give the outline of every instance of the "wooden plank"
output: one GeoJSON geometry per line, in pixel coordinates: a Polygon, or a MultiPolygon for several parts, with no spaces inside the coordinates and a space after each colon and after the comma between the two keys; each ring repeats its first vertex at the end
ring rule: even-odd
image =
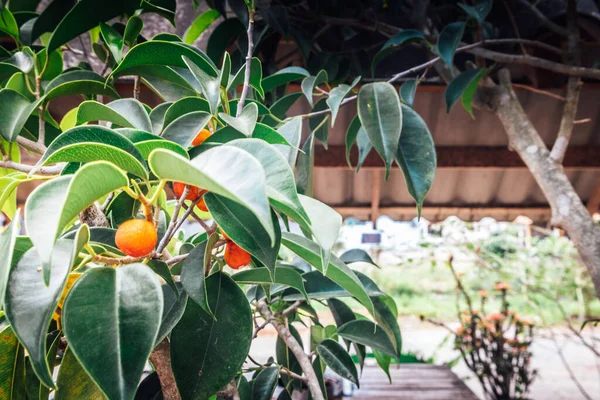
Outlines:
{"type": "MultiPolygon", "coordinates": [[[[518,154],[505,147],[493,146],[436,146],[438,169],[522,169],[527,168],[518,154]]],[[[600,153],[600,146],[573,146],[568,148],[563,165],[566,169],[589,170],[600,170],[600,157],[596,156],[600,153]]],[[[315,167],[334,168],[349,168],[345,156],[345,145],[330,145],[326,151],[323,146],[315,146],[315,167]]],[[[362,169],[384,169],[384,164],[381,158],[375,151],[371,151],[366,158],[362,169]]],[[[355,166],[358,155],[356,147],[351,150],[351,163],[355,166]]]]}
{"type": "Polygon", "coordinates": [[[391,368],[392,383],[390,384],[384,372],[376,367],[366,367],[363,371],[361,379],[361,388],[352,394],[351,400],[365,400],[369,399],[380,400],[399,400],[403,399],[422,400],[446,400],[450,399],[477,400],[477,398],[473,393],[448,367],[425,364],[404,364],[397,368],[391,368]]]}

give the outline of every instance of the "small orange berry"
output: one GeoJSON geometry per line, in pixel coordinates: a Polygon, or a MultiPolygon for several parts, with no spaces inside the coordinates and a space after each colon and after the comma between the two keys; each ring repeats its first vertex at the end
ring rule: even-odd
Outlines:
{"type": "Polygon", "coordinates": [[[226,244],[225,249],[224,258],[226,263],[233,269],[238,269],[249,264],[251,260],[251,255],[233,242],[230,241],[226,244]]]}
{"type": "Polygon", "coordinates": [[[192,142],[192,146],[197,146],[203,143],[207,138],[211,136],[211,132],[207,129],[202,129],[194,139],[192,142]]]}
{"type": "MultiPolygon", "coordinates": [[[[199,188],[194,186],[190,186],[190,188],[186,197],[186,200],[190,200],[193,201],[195,200],[202,195],[204,191],[203,190],[199,188]]],[[[179,182],[174,182],[173,185],[173,190],[177,198],[181,198],[185,189],[186,184],[179,182]]]]}
{"type": "Polygon", "coordinates": [[[197,204],[197,207],[201,210],[205,212],[208,212],[208,209],[205,202],[204,198],[203,196],[197,204]]]}
{"type": "Polygon", "coordinates": [[[156,229],[152,223],[148,221],[139,219],[134,219],[123,222],[119,227],[116,233],[115,240],[117,247],[126,255],[134,257],[141,257],[146,255],[153,251],[157,243],[158,238],[156,229]]]}

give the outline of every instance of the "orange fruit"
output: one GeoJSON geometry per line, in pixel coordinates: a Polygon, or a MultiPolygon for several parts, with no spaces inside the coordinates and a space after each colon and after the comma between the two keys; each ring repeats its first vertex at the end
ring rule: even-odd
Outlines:
{"type": "Polygon", "coordinates": [[[197,207],[201,210],[205,212],[208,212],[208,209],[205,202],[204,197],[197,203],[197,207]]]}
{"type": "Polygon", "coordinates": [[[221,234],[224,237],[222,238],[229,241],[231,240],[225,232],[220,228],[219,229],[219,230],[221,234]]]}
{"type": "Polygon", "coordinates": [[[141,257],[147,255],[155,249],[158,239],[156,230],[152,222],[139,219],[134,219],[123,222],[119,227],[116,233],[115,240],[117,247],[126,255],[134,257],[141,257]]]}
{"type": "Polygon", "coordinates": [[[238,269],[249,264],[251,260],[251,255],[233,242],[229,241],[225,247],[224,258],[226,263],[233,269],[238,269]]]}
{"type": "Polygon", "coordinates": [[[207,129],[202,129],[194,139],[192,142],[192,144],[194,147],[199,145],[203,143],[207,138],[211,136],[211,132],[207,129]]]}
{"type": "MultiPolygon", "coordinates": [[[[189,200],[194,201],[204,193],[204,190],[200,189],[199,187],[192,186],[191,185],[185,200],[189,200]]],[[[186,184],[179,182],[174,182],[173,185],[173,190],[178,199],[182,197],[186,184]]]]}

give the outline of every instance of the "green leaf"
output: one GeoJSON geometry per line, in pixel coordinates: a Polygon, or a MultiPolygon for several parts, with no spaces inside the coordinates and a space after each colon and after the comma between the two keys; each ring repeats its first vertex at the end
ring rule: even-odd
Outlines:
{"type": "Polygon", "coordinates": [[[409,192],[416,202],[419,216],[423,201],[430,188],[434,180],[437,163],[435,147],[430,131],[423,120],[414,110],[402,104],[403,122],[402,131],[396,156],[396,161],[402,170],[406,181],[409,192]]]}
{"type": "Polygon", "coordinates": [[[47,101],[58,97],[78,94],[95,95],[105,95],[117,99],[120,97],[112,85],[106,85],[104,79],[99,75],[92,71],[78,70],[66,72],[53,79],[46,87],[44,100],[47,101]]]}
{"type": "Polygon", "coordinates": [[[165,284],[161,286],[163,293],[163,302],[164,304],[162,318],[160,328],[155,343],[157,345],[166,337],[170,334],[172,330],[177,324],[183,315],[188,299],[188,297],[186,293],[179,288],[182,286],[178,285],[176,293],[170,286],[165,284]]]}
{"type": "Polygon", "coordinates": [[[257,122],[258,116],[258,106],[254,103],[248,103],[243,109],[239,117],[235,117],[224,113],[219,113],[219,117],[229,125],[231,126],[248,137],[252,135],[257,122]]]}
{"type": "Polygon", "coordinates": [[[265,92],[268,92],[275,88],[293,81],[299,80],[304,78],[310,76],[309,72],[305,69],[300,67],[287,67],[267,77],[262,80],[262,86],[265,92]]]}
{"type": "Polygon", "coordinates": [[[484,0],[472,6],[462,3],[458,3],[458,6],[462,8],[468,15],[476,20],[479,24],[483,24],[491,9],[493,5],[493,0],[484,0]]]}
{"type": "Polygon", "coordinates": [[[14,90],[5,88],[0,91],[0,135],[7,141],[11,142],[15,141],[32,112],[35,111],[42,100],[31,102],[25,97],[14,90]]]}
{"type": "Polygon", "coordinates": [[[219,24],[211,33],[206,46],[206,52],[209,58],[216,64],[218,63],[229,44],[233,42],[237,37],[245,32],[245,26],[237,19],[227,19],[219,24]]]}
{"type": "Polygon", "coordinates": [[[99,268],[91,269],[81,276],[71,289],[65,301],[63,319],[65,334],[71,349],[84,368],[109,399],[133,399],[147,359],[153,347],[159,330],[163,308],[162,291],[157,276],[144,264],[130,264],[117,268],[99,268]],[[90,326],[103,326],[103,335],[96,335],[90,326]],[[100,356],[103,362],[97,362],[100,356]]]}
{"type": "Polygon", "coordinates": [[[285,137],[278,132],[272,128],[266,125],[261,123],[257,123],[252,133],[252,137],[257,139],[261,139],[270,144],[279,144],[283,145],[290,146],[290,144],[285,137]]]}
{"type": "MultiPolygon", "coordinates": [[[[318,380],[320,388],[324,398],[327,399],[327,389],[324,378],[324,371],[322,370],[326,367],[324,367],[320,357],[318,356],[317,355],[313,361],[312,365],[318,380]]],[[[310,399],[313,397],[311,396],[308,398],[310,399]]]]}
{"type": "Polygon", "coordinates": [[[313,92],[320,84],[327,83],[329,78],[328,79],[327,71],[322,70],[315,76],[309,76],[303,79],[301,86],[302,91],[307,99],[310,106],[312,107],[314,106],[313,99],[313,92]]]}
{"type": "Polygon", "coordinates": [[[0,393],[2,393],[3,399],[10,400],[25,400],[25,364],[24,351],[13,331],[10,326],[5,326],[0,332],[0,393]]]}
{"type": "Polygon", "coordinates": [[[344,263],[332,254],[329,259],[329,265],[325,274],[322,267],[322,259],[320,246],[310,240],[296,234],[286,232],[282,232],[282,244],[320,271],[327,277],[354,296],[360,303],[368,309],[371,314],[374,314],[374,308],[371,300],[365,288],[354,272],[347,267],[344,263]]]}
{"type": "Polygon", "coordinates": [[[226,52],[224,57],[223,60],[221,68],[219,72],[219,78],[220,86],[226,88],[228,87],[231,71],[231,59],[230,54],[226,52]]]}
{"type": "Polygon", "coordinates": [[[184,399],[206,399],[223,388],[240,370],[249,352],[253,329],[251,309],[244,293],[231,278],[217,271],[206,279],[206,284],[210,308],[214,313],[215,318],[206,313],[193,301],[189,299],[184,315],[171,334],[171,364],[180,393],[184,399]]]}
{"type": "Polygon", "coordinates": [[[401,106],[398,94],[392,85],[388,83],[377,82],[364,85],[359,92],[358,97],[358,114],[362,125],[372,145],[382,158],[386,165],[386,180],[387,178],[393,161],[398,149],[398,145],[403,124],[401,106]]]}
{"type": "Polygon", "coordinates": [[[228,145],[236,147],[246,151],[260,162],[265,171],[278,172],[266,174],[266,193],[273,205],[281,210],[306,229],[310,229],[311,221],[301,202],[296,190],[293,173],[286,160],[281,153],[277,151],[274,147],[258,139],[239,139],[228,142],[228,145]]]}
{"type": "Polygon", "coordinates": [[[4,32],[13,38],[17,41],[19,40],[19,28],[14,16],[8,8],[4,5],[0,10],[0,31],[4,32]]]}
{"type": "Polygon", "coordinates": [[[395,357],[400,361],[400,357],[402,348],[402,339],[400,329],[396,317],[384,300],[380,297],[373,297],[372,299],[375,309],[375,320],[379,326],[381,326],[387,333],[396,351],[395,357]]]}
{"type": "Polygon", "coordinates": [[[99,2],[95,0],[80,0],[73,6],[69,3],[70,9],[62,19],[56,28],[50,27],[49,31],[53,31],[47,46],[48,52],[50,53],[72,39],[89,30],[97,25],[101,22],[108,21],[122,14],[131,14],[135,9],[139,7],[139,0],[126,0],[103,2],[99,2]]]}
{"type": "Polygon", "coordinates": [[[359,387],[358,373],[352,357],[348,353],[338,342],[331,339],[324,339],[317,347],[317,352],[318,354],[329,368],[343,378],[351,381],[359,387]]]}
{"type": "Polygon", "coordinates": [[[472,107],[472,103],[478,87],[480,81],[487,73],[490,70],[484,67],[479,73],[469,84],[463,92],[462,99],[462,104],[466,111],[470,114],[473,119],[474,117],[472,107]]]}
{"type": "Polygon", "coordinates": [[[148,178],[148,173],[142,155],[128,139],[112,130],[101,126],[93,125],[87,125],[73,128],[59,135],[51,144],[43,156],[36,165],[36,169],[43,165],[61,162],[78,162],[107,161],[124,170],[143,178],[148,178]]]}
{"type": "Polygon", "coordinates": [[[186,150],[182,147],[176,143],[157,137],[157,139],[142,141],[138,142],[134,144],[136,148],[139,152],[142,157],[147,160],[152,152],[156,149],[160,148],[172,151],[183,156],[187,158],[188,154],[186,150]]]}
{"type": "Polygon", "coordinates": [[[108,48],[114,60],[118,63],[121,61],[121,57],[124,43],[122,35],[112,27],[103,22],[99,24],[100,30],[103,40],[108,48]]]}
{"type": "Polygon", "coordinates": [[[388,378],[390,384],[392,383],[392,379],[390,374],[389,369],[392,359],[390,356],[380,351],[374,349],[373,352],[375,358],[377,363],[381,369],[385,372],[388,378]]]}
{"type": "MultiPolygon", "coordinates": [[[[270,114],[270,110],[264,105],[256,100],[250,99],[247,98],[245,103],[247,104],[249,103],[253,103],[257,105],[258,109],[258,113],[259,117],[264,116],[270,114]]],[[[236,115],[237,111],[237,107],[239,100],[240,99],[233,99],[229,101],[230,115],[236,115]]]]}
{"type": "MultiPolygon", "coordinates": [[[[305,283],[305,287],[307,294],[310,299],[318,299],[320,300],[344,297],[350,297],[353,295],[329,278],[324,276],[321,271],[313,271],[302,274],[305,283]]],[[[385,296],[374,283],[374,282],[364,275],[357,271],[349,270],[355,274],[367,293],[370,297],[381,296],[385,296]]],[[[301,293],[291,289],[283,289],[282,300],[289,301],[303,300],[304,298],[301,293]]],[[[273,295],[280,292],[282,289],[271,290],[273,295]]]]}
{"type": "Polygon", "coordinates": [[[269,235],[273,244],[275,240],[275,234],[268,201],[266,194],[266,182],[265,173],[259,162],[245,151],[231,146],[223,145],[206,151],[190,161],[169,151],[158,149],[149,156],[149,164],[154,174],[161,179],[180,182],[199,187],[227,198],[245,206],[255,214],[269,235]]]}
{"type": "Polygon", "coordinates": [[[356,142],[358,150],[358,160],[356,170],[357,174],[358,173],[363,164],[372,148],[373,147],[365,131],[361,125],[358,131],[356,142]]]}
{"type": "MultiPolygon", "coordinates": [[[[264,90],[262,86],[262,64],[258,58],[253,57],[251,63],[251,72],[249,82],[250,86],[255,89],[258,95],[262,98],[264,98],[264,90]]],[[[246,64],[244,64],[238,71],[232,80],[227,87],[229,90],[234,89],[243,84],[245,77],[245,68],[246,64]]]]}
{"type": "Polygon", "coordinates": [[[83,368],[69,347],[65,352],[61,363],[58,375],[56,396],[55,394],[55,400],[70,400],[76,398],[84,398],[87,400],[105,400],[104,394],[83,368]]]}
{"type": "Polygon", "coordinates": [[[166,102],[158,105],[150,112],[149,117],[151,121],[152,125],[152,133],[159,135],[163,131],[165,117],[169,107],[174,103],[170,102],[166,102]]]}
{"type": "Polygon", "coordinates": [[[39,186],[29,195],[25,207],[25,219],[30,237],[37,250],[45,276],[49,275],[51,255],[57,238],[73,219],[84,209],[101,197],[117,189],[128,185],[128,178],[123,172],[107,162],[93,162],[83,166],[73,175],[60,176],[39,186]],[[43,225],[44,229],[35,229],[43,225]],[[47,210],[52,210],[51,214],[47,210]]]}
{"type": "Polygon", "coordinates": [[[445,91],[446,109],[448,113],[454,105],[473,81],[479,81],[481,72],[484,70],[480,68],[468,70],[463,72],[451,81],[448,85],[445,91]]]}
{"type": "Polygon", "coordinates": [[[311,232],[317,244],[321,247],[322,269],[324,274],[326,274],[332,249],[339,235],[343,220],[340,214],[330,207],[323,203],[311,197],[300,195],[300,200],[309,218],[312,223],[311,232]]]}
{"type": "Polygon", "coordinates": [[[416,79],[412,79],[404,82],[400,88],[400,96],[405,103],[413,109],[414,104],[414,100],[417,88],[418,83],[416,79]]]}
{"type": "Polygon", "coordinates": [[[279,373],[279,367],[273,366],[265,369],[259,372],[253,384],[252,389],[253,394],[252,395],[252,400],[271,400],[274,394],[275,389],[277,385],[277,381],[279,373]]]}
{"type": "Polygon", "coordinates": [[[20,72],[27,74],[33,69],[34,65],[34,60],[32,55],[28,52],[20,51],[15,53],[8,58],[3,60],[0,64],[0,80],[4,81],[6,79],[10,78],[14,74],[20,72]]]}
{"type": "Polygon", "coordinates": [[[129,47],[133,47],[135,43],[143,29],[144,24],[141,18],[135,15],[131,16],[127,22],[123,36],[124,43],[129,47]]]}
{"type": "Polygon", "coordinates": [[[163,127],[165,128],[169,126],[173,121],[182,116],[189,113],[199,111],[203,111],[207,113],[211,113],[210,106],[206,100],[202,98],[198,97],[184,97],[171,104],[166,111],[164,115],[164,122],[163,127]]]}
{"type": "Polygon", "coordinates": [[[211,113],[216,113],[221,101],[220,90],[220,84],[221,80],[218,76],[215,77],[204,71],[191,60],[183,55],[183,60],[194,77],[200,85],[203,94],[210,106],[211,113]]]}
{"type": "Polygon", "coordinates": [[[270,242],[268,233],[258,220],[254,213],[244,206],[224,197],[216,195],[213,193],[207,193],[204,197],[207,206],[213,218],[219,227],[237,244],[257,259],[268,268],[273,274],[275,266],[275,262],[280,248],[280,228],[276,216],[273,212],[272,219],[275,232],[275,242],[270,242]]]}
{"type": "Polygon", "coordinates": [[[134,46],[126,55],[118,66],[111,73],[108,78],[126,75],[130,73],[129,69],[136,67],[151,65],[159,65],[186,68],[188,68],[181,56],[186,56],[190,60],[207,74],[214,77],[218,75],[217,69],[204,53],[194,48],[179,42],[152,40],[134,46]]]}
{"type": "Polygon", "coordinates": [[[339,328],[338,331],[339,336],[350,341],[370,347],[374,350],[380,351],[392,357],[396,357],[396,351],[389,337],[383,328],[379,327],[369,320],[363,320],[362,319],[348,322],[339,328]]]}
{"type": "Polygon", "coordinates": [[[463,36],[465,28],[465,22],[454,22],[447,25],[441,32],[438,38],[438,42],[436,47],[436,51],[448,66],[453,67],[453,60],[455,52],[463,36]]]}
{"type": "Polygon", "coordinates": [[[333,127],[341,104],[345,97],[351,92],[353,88],[357,85],[361,78],[362,77],[358,76],[354,80],[351,85],[342,84],[338,86],[331,90],[326,101],[331,110],[331,122],[333,127]]]}
{"type": "Polygon", "coordinates": [[[210,9],[197,17],[187,29],[184,34],[183,39],[184,43],[192,44],[215,20],[222,15],[215,9],[210,9]]]}
{"type": "Polygon", "coordinates": [[[296,170],[296,187],[299,194],[310,196],[312,195],[313,189],[314,152],[315,142],[314,135],[311,134],[306,140],[299,155],[296,170]]]}
{"type": "Polygon", "coordinates": [[[287,146],[275,146],[287,160],[291,168],[295,168],[299,146],[302,134],[302,118],[296,117],[287,122],[278,128],[277,132],[281,134],[287,141],[291,145],[287,146]]]}
{"type": "Polygon", "coordinates": [[[291,268],[283,267],[275,267],[273,276],[271,276],[271,271],[267,268],[260,267],[244,270],[233,275],[232,279],[236,282],[243,284],[278,284],[287,286],[296,289],[305,296],[306,300],[308,300],[303,279],[299,272],[291,268]]]}
{"type": "Polygon", "coordinates": [[[359,249],[350,249],[342,254],[340,257],[341,260],[347,264],[359,262],[370,264],[379,268],[380,268],[373,260],[370,256],[365,250],[359,249]]]}
{"type": "Polygon", "coordinates": [[[371,66],[371,71],[374,77],[376,67],[379,62],[401,48],[406,44],[419,40],[425,40],[424,35],[420,31],[413,29],[406,29],[401,31],[397,34],[388,40],[374,57],[371,66]]]}
{"type": "MultiPolygon", "coordinates": [[[[318,139],[324,144],[325,149],[327,149],[327,143],[329,135],[329,114],[323,114],[309,119],[309,127],[313,135],[318,139]]],[[[321,98],[316,104],[312,111],[317,112],[327,110],[327,99],[321,98]]]]}
{"type": "Polygon", "coordinates": [[[175,142],[185,148],[190,147],[194,139],[198,134],[207,124],[212,117],[209,113],[202,111],[194,111],[177,118],[164,129],[162,136],[165,139],[175,142]]]}
{"type": "MultiPolygon", "coordinates": [[[[298,374],[302,374],[302,369],[295,356],[289,349],[284,341],[277,335],[275,351],[277,363],[291,371],[298,374]]],[[[300,335],[293,325],[289,324],[289,330],[291,334],[303,349],[303,343],[300,335]]],[[[293,379],[285,375],[281,375],[281,380],[285,387],[289,386],[293,379]]],[[[294,388],[299,387],[301,383],[293,382],[294,388]]]]}
{"type": "MultiPolygon", "coordinates": [[[[302,92],[294,92],[290,93],[279,99],[270,107],[270,111],[273,116],[279,119],[285,119],[287,113],[297,100],[302,96],[302,92]]],[[[270,126],[277,126],[279,122],[267,115],[262,122],[270,126]]]]}
{"type": "Polygon", "coordinates": [[[362,127],[358,114],[352,120],[347,130],[345,139],[346,151],[346,160],[349,167],[353,168],[350,158],[351,151],[352,147],[356,141],[359,131],[362,127]]]}
{"type": "Polygon", "coordinates": [[[80,104],[77,114],[77,125],[81,125],[83,122],[94,121],[106,121],[111,122],[120,126],[140,129],[148,132],[152,132],[152,128],[150,119],[143,105],[137,99],[119,99],[107,104],[103,104],[96,101],[86,101],[80,104]]]}
{"type": "Polygon", "coordinates": [[[33,369],[40,380],[45,386],[53,388],[54,384],[46,356],[46,334],[53,314],[56,308],[72,265],[79,250],[76,245],[78,240],[61,239],[57,241],[51,256],[51,269],[48,267],[48,279],[42,279],[43,271],[39,269],[40,263],[36,248],[28,249],[10,272],[5,299],[5,308],[6,316],[20,341],[27,350],[33,369]]]}
{"type": "Polygon", "coordinates": [[[0,260],[0,307],[3,306],[12,259],[17,236],[19,233],[19,224],[18,219],[13,219],[10,224],[6,227],[4,231],[0,232],[0,248],[3,252],[3,256],[0,260]]]}
{"type": "Polygon", "coordinates": [[[205,280],[206,270],[210,267],[211,255],[211,251],[217,239],[217,235],[211,235],[209,240],[202,242],[191,251],[183,264],[181,272],[181,281],[183,288],[189,297],[193,300],[207,313],[212,316],[213,314],[209,307],[205,280]]]}

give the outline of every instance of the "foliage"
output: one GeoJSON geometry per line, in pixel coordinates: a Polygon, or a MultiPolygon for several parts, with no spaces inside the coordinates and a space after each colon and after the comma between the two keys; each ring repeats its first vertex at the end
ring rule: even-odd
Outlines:
{"type": "MultiPolygon", "coordinates": [[[[343,260],[331,253],[341,226],[341,216],[325,204],[305,195],[312,169],[315,138],[326,144],[330,119],[332,125],[340,107],[358,96],[353,138],[347,146],[372,147],[383,157],[388,172],[396,161],[405,173],[408,189],[420,207],[431,184],[436,167],[435,152],[428,127],[388,82],[358,85],[360,78],[346,83],[323,70],[312,74],[300,66],[273,71],[254,57],[246,37],[246,51],[226,52],[231,42],[248,29],[252,38],[254,2],[229,2],[240,19],[225,20],[211,35],[206,54],[189,44],[218,16],[213,12],[200,16],[182,39],[172,34],[160,34],[149,40],[143,37],[141,13],[155,13],[173,21],[176,2],[169,0],[55,2],[37,14],[35,0],[27,10],[2,7],[2,29],[12,40],[2,55],[0,203],[13,223],[0,234],[2,258],[0,273],[2,316],[2,371],[8,371],[11,398],[24,398],[26,388],[38,387],[36,399],[67,398],[81,392],[92,398],[127,399],[156,397],[152,384],[159,378],[165,398],[203,399],[251,388],[252,399],[269,399],[280,380],[288,393],[309,389],[314,399],[324,398],[309,376],[322,377],[325,366],[359,385],[359,373],[348,351],[351,345],[364,362],[365,347],[371,347],[383,369],[401,354],[402,344],[395,303],[368,278],[353,269],[353,263],[366,261],[348,254],[343,260]],[[268,324],[277,325],[281,339],[277,345],[278,359],[252,369],[245,364],[252,339],[268,324]],[[63,70],[63,53],[75,51],[68,43],[82,34],[90,35],[93,52],[105,65],[96,72],[86,62],[63,70]],[[286,84],[301,80],[304,95],[318,113],[288,117],[288,110],[303,93],[287,93],[286,84]],[[20,211],[15,210],[17,186],[28,181],[39,181],[24,207],[26,236],[19,236],[20,211]],[[58,124],[48,111],[50,105],[66,95],[83,99],[58,124]],[[311,320],[313,353],[306,355],[294,337],[294,326],[311,320]],[[326,301],[336,316],[336,326],[323,326],[311,306],[326,301]],[[152,108],[138,100],[141,84],[152,90],[164,101],[152,108]],[[179,229],[187,218],[197,221],[206,231],[187,238],[179,229]],[[302,268],[281,262],[284,247],[308,263],[302,268]],[[37,165],[20,164],[20,148],[39,154],[37,165]],[[130,98],[116,84],[123,76],[135,76],[130,98]],[[365,315],[353,312],[344,301],[353,297],[364,307],[365,315]],[[313,132],[301,148],[302,128],[307,118],[313,132]],[[157,372],[139,382],[147,359],[157,372]],[[185,184],[182,193],[169,200],[173,183],[185,184]],[[288,231],[293,220],[303,235],[288,231]],[[241,373],[258,371],[248,383],[241,373]]],[[[265,21],[282,21],[277,7],[258,7],[265,21]]]]}

